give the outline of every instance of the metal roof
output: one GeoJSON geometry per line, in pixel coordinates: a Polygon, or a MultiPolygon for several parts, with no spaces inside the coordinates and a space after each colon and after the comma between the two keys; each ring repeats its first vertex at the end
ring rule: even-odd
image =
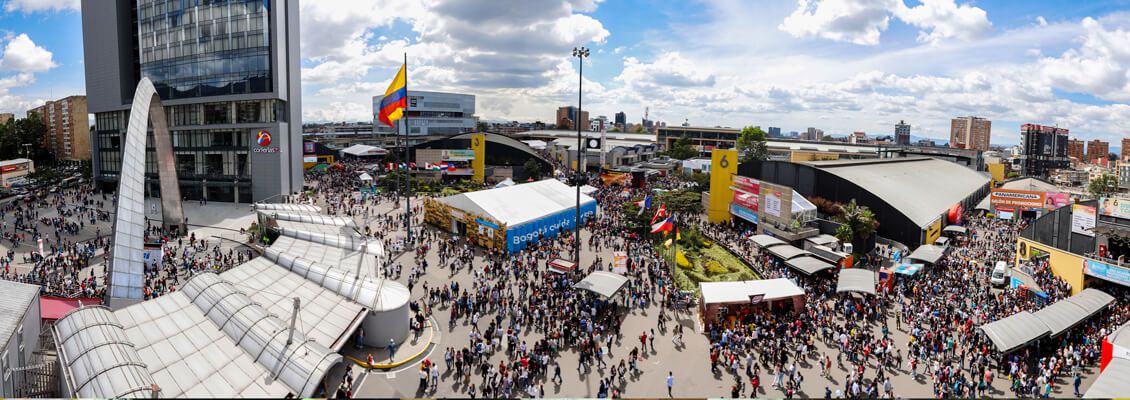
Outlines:
{"type": "MultiPolygon", "coordinates": [[[[324,262],[316,262],[289,254],[272,247],[265,252],[264,257],[273,261],[278,265],[304,278],[366,307],[371,311],[385,311],[400,308],[409,302],[410,296],[408,289],[398,282],[386,280],[360,274],[349,264],[340,265],[324,262]]],[[[276,246],[282,245],[276,241],[276,246]]]]}
{"type": "Polygon", "coordinates": [[[804,291],[791,280],[784,278],[762,280],[730,282],[700,282],[703,304],[749,303],[751,295],[763,295],[763,301],[773,300],[804,295],[804,291]]]}
{"type": "Polygon", "coordinates": [[[1038,318],[1048,327],[1050,336],[1055,337],[1097,313],[1114,301],[1113,297],[1106,293],[1094,288],[1088,288],[1075,295],[1052,304],[1032,314],[1038,318]]]}
{"type": "Polygon", "coordinates": [[[986,185],[990,180],[973,170],[952,162],[926,157],[912,157],[896,159],[839,161],[814,161],[805,163],[855,184],[888,203],[920,227],[925,228],[949,209],[952,205],[960,202],[986,185]]]}
{"type": "Polygon", "coordinates": [[[983,325],[979,329],[984,332],[999,352],[1008,353],[1042,337],[1049,333],[1048,326],[1032,313],[1027,311],[1022,311],[1011,316],[983,325]]]}
{"type": "Polygon", "coordinates": [[[927,263],[934,264],[943,257],[945,248],[943,247],[930,244],[920,246],[912,252],[907,258],[923,261],[927,263]]]}
{"type": "Polygon", "coordinates": [[[282,211],[308,213],[317,213],[321,212],[321,208],[317,206],[305,204],[283,203],[255,203],[253,206],[255,210],[268,211],[282,211]]]}
{"type": "Polygon", "coordinates": [[[775,237],[767,235],[762,234],[758,234],[751,237],[750,240],[754,242],[754,244],[761,248],[765,248],[780,245],[787,243],[775,237]]]}
{"type": "Polygon", "coordinates": [[[613,296],[627,283],[628,279],[621,275],[606,271],[595,271],[587,276],[582,280],[574,285],[574,288],[593,292],[598,294],[607,299],[613,296]]]}
{"type": "Polygon", "coordinates": [[[802,272],[808,276],[820,271],[833,268],[835,266],[820,259],[810,256],[802,256],[787,260],[785,264],[802,272]]]}
{"type": "Polygon", "coordinates": [[[791,245],[777,245],[768,248],[768,252],[784,260],[788,260],[794,258],[805,255],[810,255],[813,253],[803,250],[791,245]]]}
{"type": "Polygon", "coordinates": [[[949,225],[944,228],[942,232],[952,233],[963,234],[967,234],[968,230],[966,227],[958,225],[949,225]]]}
{"type": "Polygon", "coordinates": [[[379,257],[384,254],[383,243],[379,240],[371,240],[358,246],[338,246],[293,238],[294,237],[280,235],[264,254],[270,259],[277,261],[280,254],[285,254],[295,258],[302,258],[314,263],[321,263],[331,268],[344,269],[352,275],[358,274],[365,277],[378,277],[379,257]]]}
{"type": "Polygon", "coordinates": [[[361,236],[351,226],[333,225],[329,225],[313,222],[304,222],[284,220],[274,220],[283,235],[294,237],[310,237],[319,235],[340,236],[352,236],[357,237],[361,236]]]}
{"type": "Polygon", "coordinates": [[[38,301],[40,289],[39,285],[33,285],[4,280],[0,280],[0,293],[4,293],[0,298],[0,345],[7,343],[17,328],[22,322],[32,302],[38,301]]]}
{"type": "Polygon", "coordinates": [[[862,268],[846,268],[839,270],[836,293],[849,292],[849,291],[876,295],[876,272],[862,268]]]}
{"type": "Polygon", "coordinates": [[[1083,398],[1117,398],[1126,396],[1130,391],[1130,372],[1130,360],[1119,358],[1113,358],[1110,362],[1086,391],[1083,398]]]}

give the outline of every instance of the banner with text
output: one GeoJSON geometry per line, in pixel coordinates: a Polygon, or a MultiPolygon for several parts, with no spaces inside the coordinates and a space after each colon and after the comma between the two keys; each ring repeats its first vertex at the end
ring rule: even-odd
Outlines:
{"type": "Polygon", "coordinates": [[[1095,228],[1096,222],[1096,208],[1094,207],[1075,204],[1072,207],[1072,215],[1071,232],[1093,237],[1095,236],[1093,229],[1095,228]]]}

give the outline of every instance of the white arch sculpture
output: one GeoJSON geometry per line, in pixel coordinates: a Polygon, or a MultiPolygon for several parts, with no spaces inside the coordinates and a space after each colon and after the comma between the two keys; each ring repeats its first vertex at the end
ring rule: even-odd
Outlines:
{"type": "Polygon", "coordinates": [[[142,78],[136,87],[124,142],[117,198],[117,208],[113,236],[112,256],[107,286],[107,302],[113,310],[143,300],[145,264],[143,260],[145,220],[145,148],[148,125],[152,122],[159,177],[163,222],[168,226],[173,226],[182,233],[186,232],[185,222],[170,135],[163,105],[151,81],[147,78],[142,78]]]}

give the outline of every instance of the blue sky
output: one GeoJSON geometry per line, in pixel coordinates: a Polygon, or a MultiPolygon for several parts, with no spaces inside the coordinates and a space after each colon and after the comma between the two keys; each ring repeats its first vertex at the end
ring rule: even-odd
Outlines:
{"type": "MultiPolygon", "coordinates": [[[[1088,1],[818,0],[713,0],[709,1],[611,0],[461,1],[451,0],[302,0],[304,118],[309,121],[353,121],[371,119],[373,96],[382,93],[406,51],[409,55],[411,88],[475,93],[480,118],[551,121],[555,107],[576,103],[577,63],[568,55],[571,47],[585,45],[593,51],[585,66],[585,107],[595,116],[625,111],[631,121],[639,121],[646,106],[655,120],[708,126],[780,126],[785,132],[815,126],[833,134],[862,130],[879,136],[892,133],[894,123],[906,119],[916,136],[947,138],[950,117],[979,114],[993,120],[993,143],[1015,144],[1020,123],[1058,124],[1084,139],[1098,138],[1118,143],[1130,124],[1130,0],[1088,1]]],[[[0,0],[0,112],[22,113],[42,100],[85,92],[79,0],[0,0]]]]}

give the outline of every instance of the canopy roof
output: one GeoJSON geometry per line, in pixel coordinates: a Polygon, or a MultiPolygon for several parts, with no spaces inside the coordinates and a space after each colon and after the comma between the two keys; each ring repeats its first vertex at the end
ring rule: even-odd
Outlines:
{"type": "Polygon", "coordinates": [[[268,211],[290,212],[305,213],[321,213],[321,208],[313,205],[288,203],[255,203],[253,206],[255,210],[268,211]]]}
{"type": "MultiPolygon", "coordinates": [[[[532,221],[564,211],[573,209],[576,205],[576,188],[555,179],[546,179],[541,181],[505,187],[458,194],[438,199],[439,201],[461,210],[492,218],[511,227],[532,221]]],[[[595,201],[590,197],[582,193],[580,201],[582,205],[595,201]]]]}
{"type": "Polygon", "coordinates": [[[821,234],[814,237],[807,238],[806,240],[816,245],[828,246],[830,244],[835,243],[839,240],[834,236],[826,234],[821,234]]]}
{"type": "Polygon", "coordinates": [[[78,308],[82,305],[96,305],[101,304],[101,299],[97,298],[66,298],[46,296],[39,297],[41,319],[57,320],[70,311],[78,308]]]}
{"type": "Polygon", "coordinates": [[[750,240],[754,242],[754,244],[761,248],[766,248],[787,243],[775,237],[763,234],[758,234],[751,237],[750,240]]]}
{"type": "Polygon", "coordinates": [[[806,163],[855,184],[891,205],[920,227],[924,229],[952,206],[981,189],[989,182],[989,178],[971,169],[955,163],[928,157],[909,157],[897,159],[816,161],[806,163]]]}
{"type": "Polygon", "coordinates": [[[1106,293],[1094,288],[1089,288],[1071,297],[1052,304],[1032,313],[1047,326],[1050,336],[1055,337],[1100,311],[1114,301],[1113,297],[1106,293]]]}
{"type": "Polygon", "coordinates": [[[907,258],[912,259],[919,260],[930,264],[934,264],[944,256],[944,247],[927,244],[920,246],[911,253],[907,258]]]}
{"type": "Polygon", "coordinates": [[[370,174],[366,173],[362,173],[358,178],[362,181],[371,181],[374,179],[373,178],[370,174]]]}
{"type": "Polygon", "coordinates": [[[1027,311],[1023,311],[1010,316],[981,326],[980,329],[990,338],[997,350],[1003,353],[1008,353],[1042,337],[1049,333],[1048,326],[1032,313],[1027,311]]]}
{"type": "Polygon", "coordinates": [[[361,144],[357,144],[341,150],[343,153],[355,156],[367,156],[388,155],[388,150],[374,146],[361,144]]]}
{"type": "Polygon", "coordinates": [[[805,255],[811,255],[811,253],[791,245],[777,245],[768,248],[768,251],[772,254],[784,260],[788,260],[794,258],[805,255]]]}
{"type": "Polygon", "coordinates": [[[943,229],[943,232],[949,233],[966,234],[968,233],[968,229],[966,227],[958,225],[949,225],[943,229]]]}
{"type": "Polygon", "coordinates": [[[837,293],[848,292],[856,292],[876,295],[876,272],[862,268],[846,268],[840,270],[836,288],[837,293]]]}
{"type": "Polygon", "coordinates": [[[776,279],[730,282],[700,282],[701,295],[704,304],[722,304],[749,303],[750,296],[763,295],[764,301],[781,299],[805,295],[804,291],[791,280],[783,278],[776,279]]]}
{"type": "Polygon", "coordinates": [[[801,256],[799,257],[793,258],[786,261],[787,265],[796,269],[807,275],[811,275],[820,271],[833,268],[834,265],[812,256],[801,256]]]}
{"type": "Polygon", "coordinates": [[[573,288],[589,291],[598,294],[607,299],[615,295],[627,282],[628,278],[615,273],[604,271],[595,271],[587,276],[581,281],[575,284],[573,288]]]}
{"type": "Polygon", "coordinates": [[[1084,394],[1083,398],[1117,398],[1126,396],[1130,391],[1130,374],[1130,360],[1119,358],[1113,358],[1084,394]]]}

